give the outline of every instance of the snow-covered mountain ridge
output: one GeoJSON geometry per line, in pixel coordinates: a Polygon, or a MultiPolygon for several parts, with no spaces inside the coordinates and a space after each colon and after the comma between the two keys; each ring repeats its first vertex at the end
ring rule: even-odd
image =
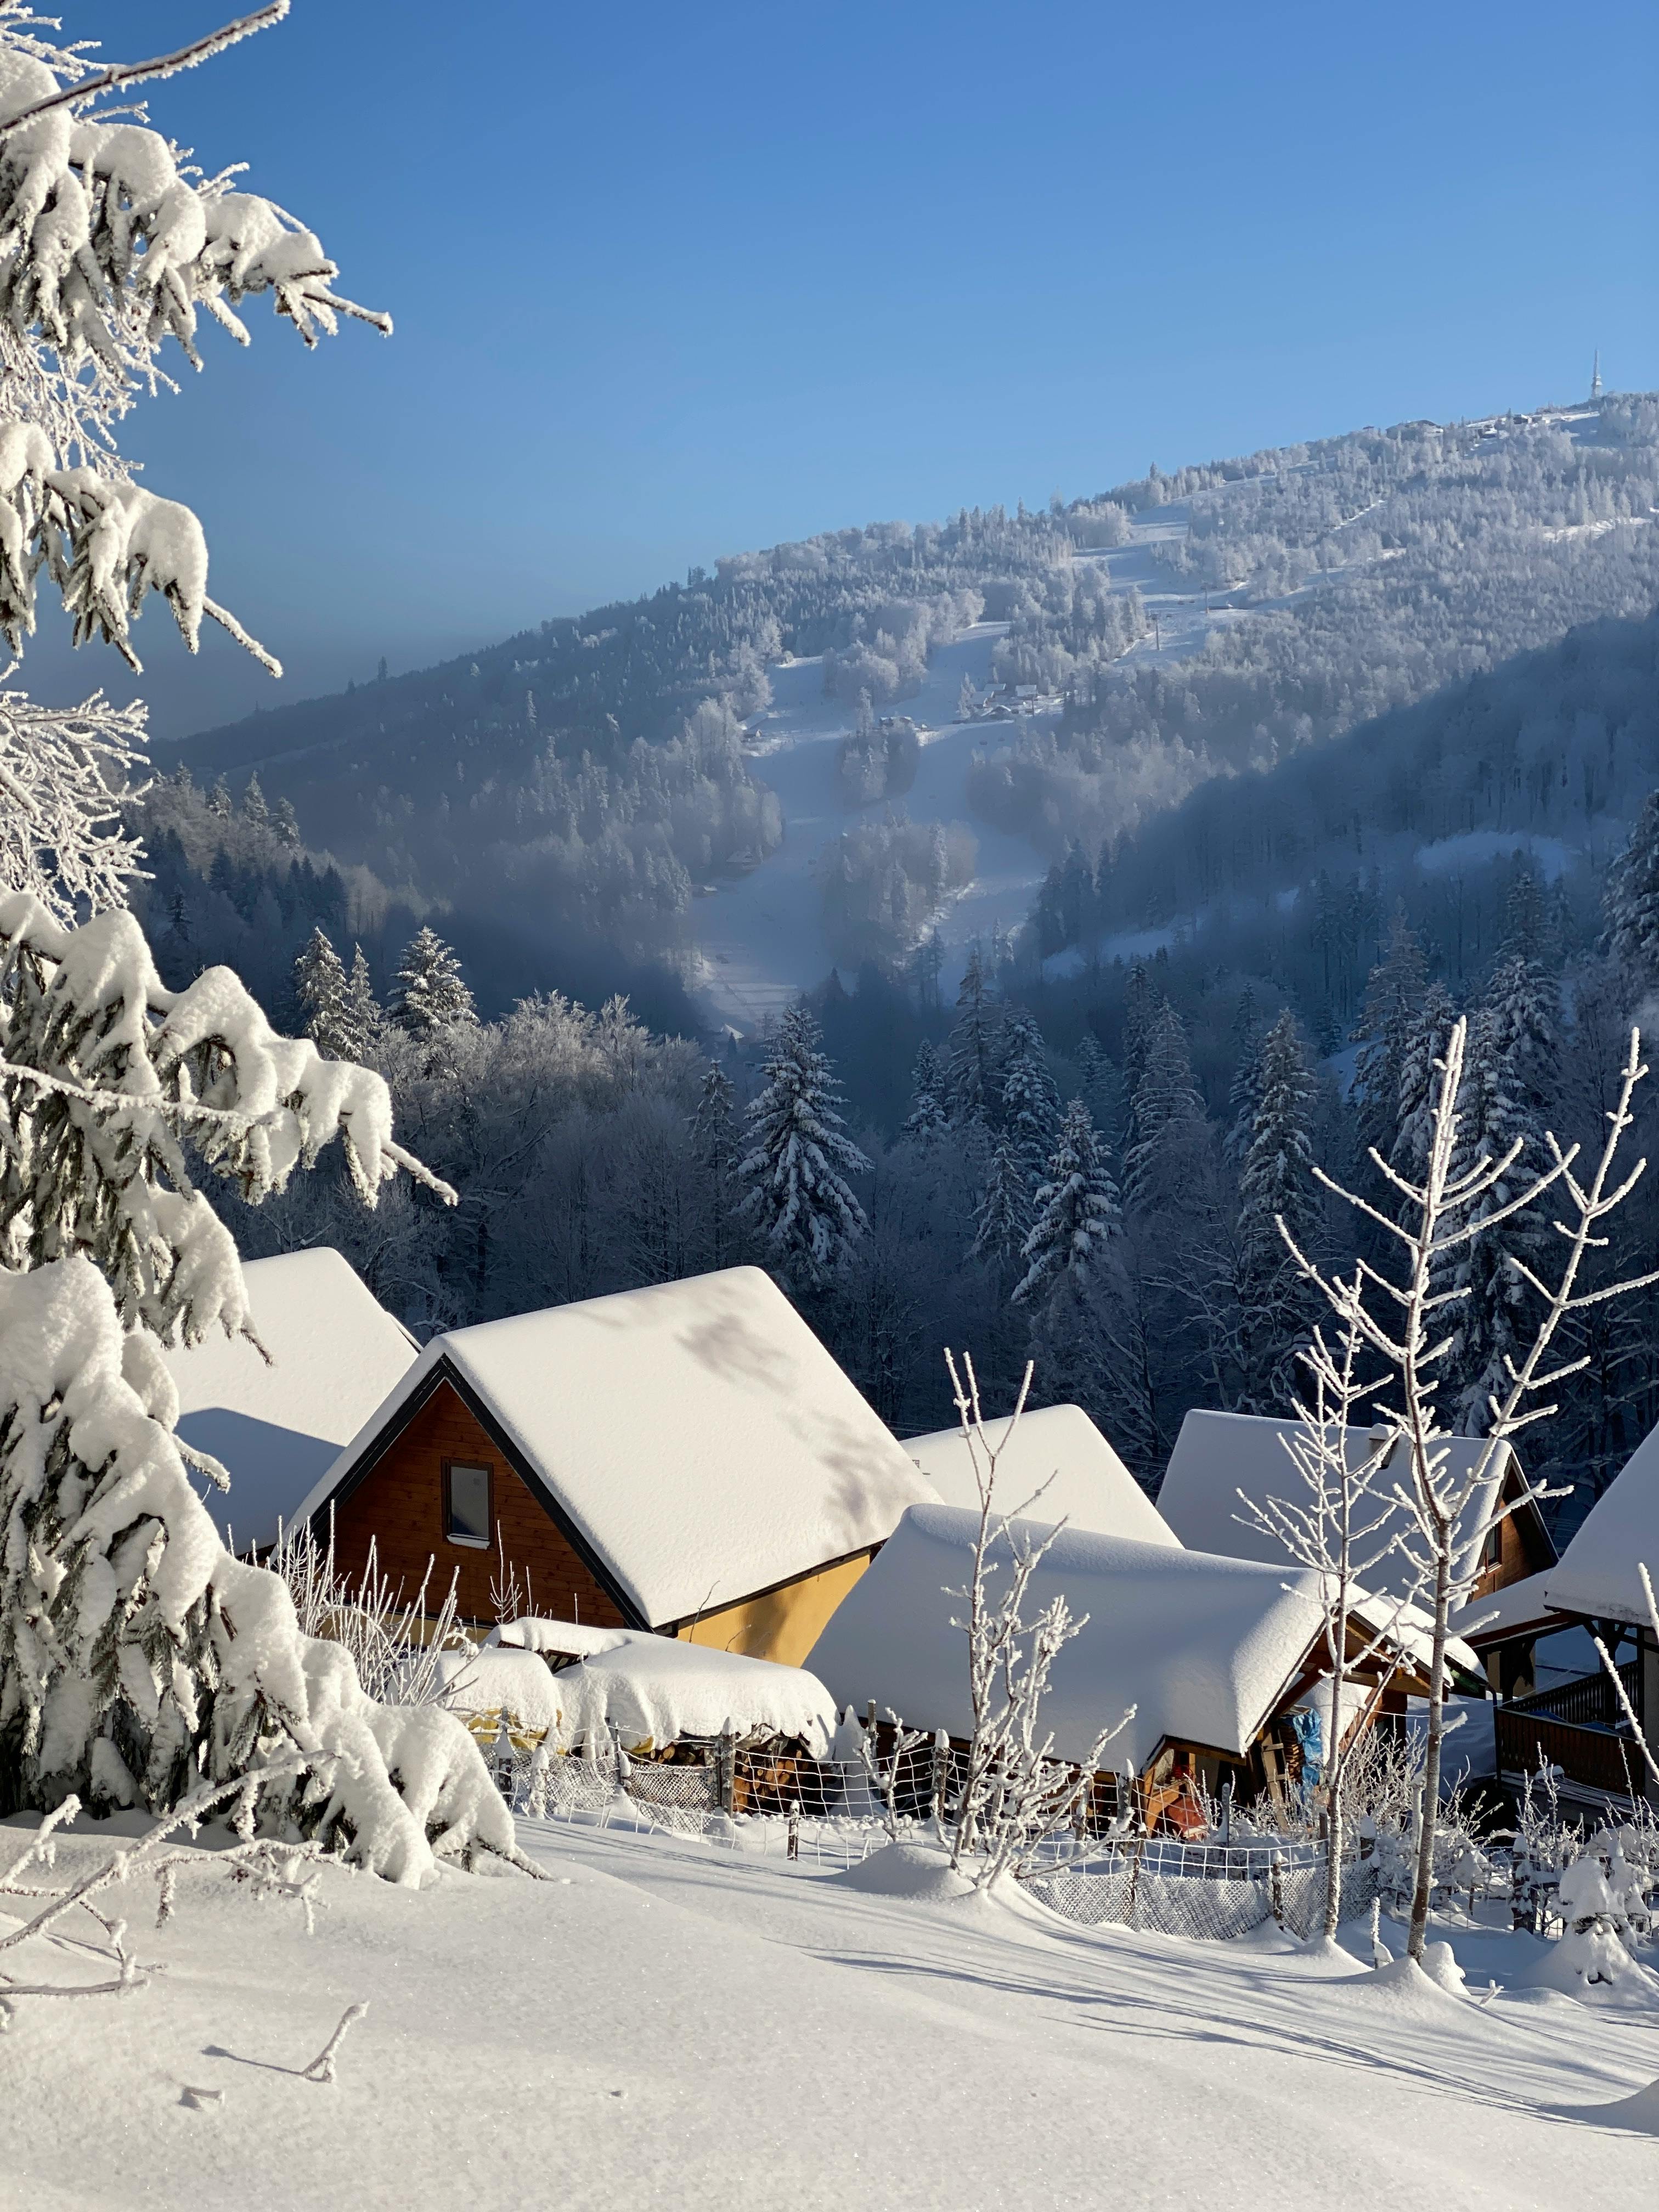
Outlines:
{"type": "Polygon", "coordinates": [[[551,623],[461,660],[277,710],[185,741],[173,757],[237,787],[256,769],[268,796],[292,800],[309,839],[443,908],[463,951],[474,922],[554,944],[576,933],[672,963],[705,988],[707,1008],[744,1029],[852,949],[898,957],[931,921],[957,943],[1024,916],[1048,862],[1079,837],[1091,854],[1224,771],[1261,768],[1600,616],[1644,613],[1659,596],[1659,557],[1649,518],[1659,496],[1659,400],[1637,397],[1455,426],[1410,423],[1148,477],[1045,512],[963,511],[945,525],[879,524],[733,557],[643,599],[551,623]],[[929,871],[922,841],[884,831],[885,801],[851,806],[836,766],[860,718],[860,696],[916,724],[921,766],[900,804],[914,824],[966,825],[951,869],[929,871]],[[826,879],[838,874],[847,907],[874,918],[854,939],[825,921],[826,879]]]}

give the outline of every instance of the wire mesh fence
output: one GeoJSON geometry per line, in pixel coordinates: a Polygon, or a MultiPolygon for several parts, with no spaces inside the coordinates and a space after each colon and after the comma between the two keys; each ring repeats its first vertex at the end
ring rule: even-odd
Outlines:
{"type": "MultiPolygon", "coordinates": [[[[501,1784],[525,1817],[692,1838],[747,1858],[780,1861],[823,1872],[854,1868],[890,1839],[938,1840],[935,1809],[948,1778],[929,1747],[872,1773],[866,1766],[710,1744],[702,1757],[666,1761],[629,1759],[614,1743],[600,1742],[577,1755],[515,1747],[501,1784]]],[[[1025,1887],[1057,1913],[1084,1926],[1112,1923],[1210,1941],[1242,1936],[1273,1918],[1299,1936],[1311,1933],[1323,1917],[1326,1878],[1323,1845],[1267,1839],[1190,1844],[1154,1837],[1107,1843],[1085,1826],[1030,1839],[1025,1887]]],[[[1379,1862],[1358,1857],[1344,1861],[1342,1917],[1364,1912],[1379,1892],[1379,1862]]]]}
{"type": "MultiPolygon", "coordinates": [[[[1057,1913],[1082,1925],[1115,1924],[1210,1942],[1240,1937],[1272,1919],[1298,1937],[1310,1936],[1322,1923],[1326,1902],[1327,1863],[1323,1845],[1186,1846],[1152,1841],[1034,1874],[1026,1882],[1030,1891],[1057,1913]]],[[[1345,1922],[1366,1911],[1380,1892],[1377,1859],[1356,1856],[1343,1860],[1340,1916],[1345,1922]]]]}

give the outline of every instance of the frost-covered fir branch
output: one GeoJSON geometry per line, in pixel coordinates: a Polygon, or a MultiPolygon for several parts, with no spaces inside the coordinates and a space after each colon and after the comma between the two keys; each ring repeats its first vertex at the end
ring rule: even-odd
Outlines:
{"type": "Polygon", "coordinates": [[[146,710],[141,702],[117,708],[97,692],[72,709],[40,707],[20,691],[0,692],[0,891],[34,891],[60,921],[125,903],[131,884],[143,876],[142,846],[123,824],[122,808],[143,797],[146,710]]]}

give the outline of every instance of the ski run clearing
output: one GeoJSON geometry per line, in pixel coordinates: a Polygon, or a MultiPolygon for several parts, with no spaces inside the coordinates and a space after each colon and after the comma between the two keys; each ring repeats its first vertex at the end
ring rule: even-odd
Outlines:
{"type": "MultiPolygon", "coordinates": [[[[1325,2207],[1651,2207],[1659,2191],[1659,2092],[1613,2110],[1659,2074],[1659,2009],[1590,2007],[1525,1981],[1547,1949],[1530,1937],[1441,1924],[1480,2002],[1371,1967],[1364,1923],[1346,1931],[1355,1956],[1307,1954],[1276,1930],[1223,1945],[1071,1925],[1022,1898],[957,1896],[942,1863],[902,1845],[841,1876],[747,1862],[701,1843],[522,1821],[520,1841],[549,1878],[448,1873],[419,1893],[329,1867],[312,1936],[291,1905],[256,1901],[203,1861],[182,1879],[172,1920],[153,1931],[154,1883],[106,1908],[130,1914],[137,1956],[164,1970],[126,1997],[21,2003],[0,2048],[0,2202],[40,2212],[132,2206],[590,2208],[1164,2206],[1260,2207],[1295,2191],[1325,2207]],[[349,2006],[362,2003],[326,2081],[307,2076],[349,2006]]],[[[64,1840],[51,1881],[72,1878],[107,1852],[112,1827],[64,1840]]],[[[44,1979],[74,1977],[78,1948],[69,1936],[29,1946],[44,1979]]]]}

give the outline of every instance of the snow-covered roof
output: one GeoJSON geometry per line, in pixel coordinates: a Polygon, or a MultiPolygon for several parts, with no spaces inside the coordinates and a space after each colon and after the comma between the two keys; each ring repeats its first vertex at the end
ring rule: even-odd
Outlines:
{"type": "Polygon", "coordinates": [[[1556,1630],[1564,1624],[1551,1613],[1547,1587],[1559,1568],[1540,1571],[1505,1587],[1488,1596],[1477,1596],[1451,1617],[1455,1627],[1461,1620],[1468,1623],[1461,1631],[1465,1640],[1478,1650],[1534,1630],[1556,1630]]]}
{"type": "MultiPolygon", "coordinates": [[[[1297,1504],[1307,1495],[1301,1476],[1285,1446],[1300,1431],[1297,1422],[1266,1417],[1194,1409],[1185,1417],[1157,1499],[1159,1513],[1180,1541],[1189,1547],[1273,1565],[1287,1564],[1287,1555],[1272,1535],[1247,1520],[1240,1492],[1259,1503],[1271,1497],[1297,1504]]],[[[1496,1450],[1486,1480],[1466,1505],[1461,1524],[1473,1533],[1483,1529],[1510,1470],[1514,1456],[1507,1443],[1496,1450]]],[[[1412,1579],[1399,1553],[1391,1553],[1370,1571],[1369,1584],[1380,1594],[1401,1595],[1412,1579]]],[[[1479,1438],[1445,1438],[1450,1480],[1471,1467],[1486,1445],[1479,1438]]],[[[1348,1463],[1358,1469],[1375,1449],[1370,1431],[1353,1427],[1346,1431],[1348,1463]]],[[[1394,1484],[1386,1468],[1377,1480],[1383,1495],[1394,1484]]],[[[1392,1516],[1403,1531],[1407,1521],[1404,1508],[1396,1507],[1392,1516]]]]}
{"type": "MultiPolygon", "coordinates": [[[[1006,1419],[989,1422],[986,1437],[999,1454],[994,1505],[1006,1512],[1017,1511],[1045,1484],[1032,1516],[1083,1529],[1168,1545],[1179,1541],[1095,1423],[1079,1406],[1064,1405],[1024,1413],[1005,1447],[1006,1419]]],[[[922,1469],[946,1504],[978,1510],[979,1499],[972,1457],[959,1425],[905,1441],[903,1448],[922,1469]]]]}
{"type": "MultiPolygon", "coordinates": [[[[1089,1621],[1056,1657],[1042,1722],[1061,1758],[1086,1757],[1099,1730],[1134,1705],[1134,1717],[1103,1756],[1110,1767],[1141,1769],[1166,1737],[1242,1756],[1275,1709],[1323,1629],[1316,1577],[1182,1548],[1067,1528],[1061,1530],[1030,1587],[1028,1620],[1058,1595],[1089,1621]]],[[[945,1590],[963,1589],[970,1579],[978,1513],[951,1505],[914,1507],[830,1620],[807,1661],[839,1703],[895,1710],[908,1723],[964,1737],[971,1733],[966,1633],[951,1625],[966,1608],[945,1590]]]]}
{"type": "Polygon", "coordinates": [[[1546,1572],[1546,1591],[1550,1606],[1560,1613],[1640,1624],[1647,1621],[1646,1604],[1636,1569],[1643,1564],[1659,1590],[1659,1429],[1644,1440],[1575,1533],[1559,1564],[1546,1572]]]}
{"type": "Polygon", "coordinates": [[[315,1484],[416,1360],[419,1347],[404,1327],[382,1308],[339,1251],[322,1247],[248,1262],[244,1268],[252,1322],[271,1364],[248,1341],[215,1332],[196,1347],[169,1349],[164,1355],[179,1395],[178,1432],[185,1443],[222,1461],[233,1480],[228,1494],[195,1478],[222,1534],[229,1529],[239,1549],[274,1541],[279,1520],[292,1521],[315,1484]]]}
{"type": "Polygon", "coordinates": [[[637,1630],[597,1630],[587,1625],[528,1618],[502,1626],[477,1654],[444,1655],[441,1670],[454,1682],[453,1700],[459,1710],[487,1713],[506,1705],[527,1728],[553,1727],[567,1749],[615,1728],[627,1748],[662,1747],[683,1739],[758,1732],[800,1738],[814,1758],[827,1755],[836,1723],[836,1711],[823,1684],[806,1670],[637,1630]],[[556,1673],[540,1654],[568,1656],[574,1651],[585,1655],[556,1673]]]}
{"type": "Polygon", "coordinates": [[[550,1494],[643,1622],[657,1626],[708,1612],[881,1543],[907,1506],[937,1494],[777,1286],[758,1268],[739,1267],[481,1324],[434,1339],[307,1500],[302,1511],[313,1515],[441,1364],[481,1402],[526,1478],[550,1494]]]}

